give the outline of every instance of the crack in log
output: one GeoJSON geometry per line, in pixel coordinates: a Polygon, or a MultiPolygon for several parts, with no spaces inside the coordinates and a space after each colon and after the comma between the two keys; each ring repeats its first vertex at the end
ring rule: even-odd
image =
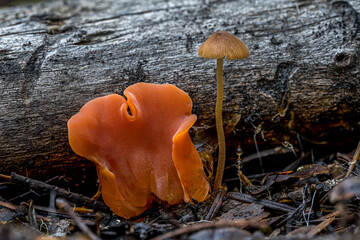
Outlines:
{"type": "Polygon", "coordinates": [[[164,8],[147,10],[136,12],[128,12],[116,15],[108,18],[104,18],[88,21],[83,24],[85,24],[92,23],[90,24],[96,23],[103,22],[111,20],[113,20],[128,16],[132,16],[141,15],[149,13],[154,13],[164,11],[168,11],[168,10],[181,8],[184,6],[175,6],[177,7],[169,8],[164,8]]]}
{"type": "Polygon", "coordinates": [[[42,64],[45,55],[45,51],[43,51],[46,45],[46,38],[45,38],[43,43],[34,50],[22,71],[23,79],[24,81],[21,88],[20,93],[22,97],[24,105],[28,107],[30,103],[30,99],[31,91],[32,90],[34,86],[34,82],[38,79],[41,73],[40,68],[42,64]]]}

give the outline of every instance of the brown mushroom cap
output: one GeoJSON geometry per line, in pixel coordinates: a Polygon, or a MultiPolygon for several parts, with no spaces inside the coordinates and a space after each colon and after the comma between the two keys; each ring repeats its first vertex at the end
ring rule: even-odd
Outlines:
{"type": "Polygon", "coordinates": [[[205,58],[218,59],[226,57],[228,60],[235,59],[241,59],[249,57],[249,52],[247,47],[243,42],[233,35],[227,32],[223,31],[218,31],[209,37],[200,47],[198,52],[199,56],[205,58]]]}

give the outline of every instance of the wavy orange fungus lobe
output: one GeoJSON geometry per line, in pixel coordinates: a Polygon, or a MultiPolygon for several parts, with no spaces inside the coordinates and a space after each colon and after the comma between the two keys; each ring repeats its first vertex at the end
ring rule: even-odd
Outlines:
{"type": "Polygon", "coordinates": [[[207,198],[210,186],[206,179],[201,160],[189,136],[188,131],[196,120],[196,116],[191,114],[192,102],[187,94],[173,85],[165,85],[138,83],[129,87],[124,91],[127,101],[122,96],[114,94],[92,100],[83,106],[80,111],[68,121],[68,129],[70,146],[75,153],[90,160],[95,163],[102,190],[103,200],[117,215],[128,218],[138,215],[151,206],[151,203],[156,197],[171,204],[176,204],[182,201],[188,202],[192,199],[201,202],[207,198]]]}

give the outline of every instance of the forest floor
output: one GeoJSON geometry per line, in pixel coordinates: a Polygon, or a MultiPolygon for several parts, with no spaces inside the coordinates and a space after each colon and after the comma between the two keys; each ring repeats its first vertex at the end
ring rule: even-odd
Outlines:
{"type": "MultiPolygon", "coordinates": [[[[75,183],[63,176],[57,176],[45,182],[31,179],[13,173],[11,176],[1,175],[0,192],[0,233],[1,239],[173,239],[245,239],[311,239],[318,238],[343,239],[344,237],[356,239],[359,227],[359,209],[360,179],[356,177],[360,172],[360,166],[357,161],[360,154],[360,144],[348,152],[340,152],[334,147],[322,146],[326,151],[319,157],[313,156],[317,149],[307,146],[296,149],[289,145],[285,145],[272,149],[259,151],[254,154],[242,157],[240,148],[235,152],[238,156],[227,160],[223,188],[212,194],[208,200],[202,203],[186,204],[185,203],[172,206],[159,202],[139,216],[130,220],[126,220],[115,215],[105,206],[100,196],[97,200],[64,189],[76,189],[75,183]],[[284,160],[288,165],[275,171],[270,166],[275,165],[280,166],[284,160]],[[262,171],[259,162],[260,158],[264,162],[262,171]]],[[[99,186],[94,181],[90,187],[93,193],[99,186]]],[[[349,148],[339,147],[345,151],[349,148]]]]}

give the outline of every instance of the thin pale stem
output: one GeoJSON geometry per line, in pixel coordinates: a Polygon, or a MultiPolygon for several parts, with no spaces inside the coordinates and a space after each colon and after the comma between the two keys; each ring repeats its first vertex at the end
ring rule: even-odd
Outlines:
{"type": "Polygon", "coordinates": [[[218,162],[215,180],[214,185],[214,192],[218,190],[221,186],[225,164],[226,154],[225,138],[223,126],[222,116],[223,94],[223,59],[217,59],[217,96],[215,112],[216,128],[217,130],[219,150],[218,162]]]}

